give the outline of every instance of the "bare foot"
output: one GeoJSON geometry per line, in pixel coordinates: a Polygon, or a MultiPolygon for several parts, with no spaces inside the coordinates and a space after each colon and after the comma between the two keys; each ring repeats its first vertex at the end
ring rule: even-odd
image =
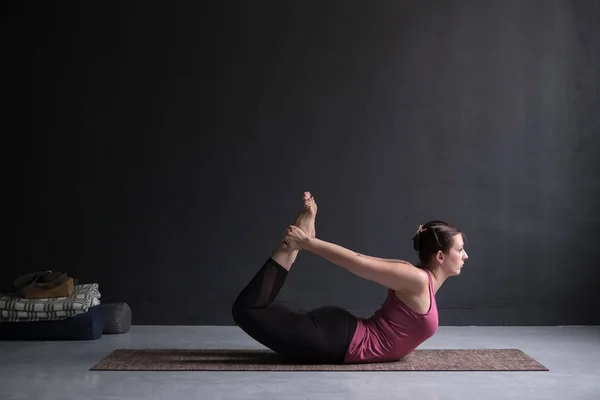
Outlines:
{"type": "MultiPolygon", "coordinates": [[[[293,224],[308,234],[311,238],[315,238],[316,236],[315,222],[317,210],[317,206],[309,191],[304,193],[303,205],[293,224]]],[[[285,242],[282,242],[280,246],[272,253],[271,258],[287,270],[289,270],[296,259],[299,250],[289,248],[285,242]]]]}
{"type": "Polygon", "coordinates": [[[310,192],[304,192],[303,206],[301,210],[293,224],[304,231],[312,238],[316,238],[316,232],[315,223],[317,211],[317,205],[315,201],[310,192]]]}

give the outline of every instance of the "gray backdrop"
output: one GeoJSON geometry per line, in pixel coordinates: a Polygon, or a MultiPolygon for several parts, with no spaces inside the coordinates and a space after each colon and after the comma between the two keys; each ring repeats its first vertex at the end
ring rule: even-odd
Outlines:
{"type": "MultiPolygon", "coordinates": [[[[600,91],[600,2],[591,1],[490,1],[188,2],[42,3],[15,10],[10,22],[16,45],[15,104],[17,125],[7,144],[11,180],[8,234],[16,240],[14,251],[7,251],[1,277],[6,290],[17,275],[39,269],[63,270],[85,282],[98,282],[104,302],[125,301],[132,307],[134,324],[232,324],[229,304],[267,258],[298,211],[303,190],[311,190],[318,201],[317,234],[321,238],[367,254],[416,261],[410,240],[419,224],[431,219],[445,219],[467,232],[470,258],[460,277],[449,279],[438,293],[441,325],[599,324],[600,283],[598,238],[600,91]]],[[[294,308],[307,309],[325,304],[337,304],[365,317],[382,303],[385,290],[309,253],[301,254],[279,299],[294,308]]]]}

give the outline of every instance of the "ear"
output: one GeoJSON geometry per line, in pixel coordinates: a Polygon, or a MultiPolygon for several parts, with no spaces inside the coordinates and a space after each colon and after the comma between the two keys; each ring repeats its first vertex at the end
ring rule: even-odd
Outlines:
{"type": "Polygon", "coordinates": [[[444,255],[442,251],[441,250],[437,252],[435,256],[436,260],[439,264],[443,264],[444,259],[444,255]]]}

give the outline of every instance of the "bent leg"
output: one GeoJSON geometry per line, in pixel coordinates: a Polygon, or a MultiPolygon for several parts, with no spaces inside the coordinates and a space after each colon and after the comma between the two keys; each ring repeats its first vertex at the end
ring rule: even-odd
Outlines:
{"type": "Polygon", "coordinates": [[[311,319],[304,314],[294,312],[283,306],[272,304],[286,280],[289,271],[270,257],[238,296],[232,306],[232,315],[236,324],[251,337],[260,343],[276,352],[289,357],[298,358],[306,348],[301,344],[307,342],[306,337],[303,341],[297,336],[298,332],[306,332],[310,330],[311,319]]]}
{"type": "Polygon", "coordinates": [[[318,363],[341,363],[356,328],[356,318],[344,309],[337,307],[324,307],[305,313],[293,311],[281,305],[272,304],[287,278],[288,271],[270,257],[249,283],[242,291],[233,304],[232,313],[235,323],[253,339],[274,351],[295,361],[318,363]]]}
{"type": "MultiPolygon", "coordinates": [[[[298,254],[298,250],[291,250],[279,246],[237,297],[232,307],[232,313],[235,323],[246,333],[260,343],[276,352],[297,361],[310,362],[341,362],[356,327],[356,319],[345,310],[334,307],[325,307],[306,313],[293,311],[281,305],[272,304],[280,291],[298,254]]],[[[294,224],[315,238],[315,221],[317,206],[309,192],[304,192],[303,207],[294,224]]]]}

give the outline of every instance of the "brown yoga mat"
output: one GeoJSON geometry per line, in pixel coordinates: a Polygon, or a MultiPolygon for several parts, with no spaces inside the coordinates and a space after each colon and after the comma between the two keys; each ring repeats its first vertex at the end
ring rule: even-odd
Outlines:
{"type": "Polygon", "coordinates": [[[117,349],[91,368],[91,370],[120,371],[548,371],[548,369],[520,350],[512,349],[418,349],[398,362],[335,365],[327,364],[295,364],[268,350],[256,349],[117,349]]]}

